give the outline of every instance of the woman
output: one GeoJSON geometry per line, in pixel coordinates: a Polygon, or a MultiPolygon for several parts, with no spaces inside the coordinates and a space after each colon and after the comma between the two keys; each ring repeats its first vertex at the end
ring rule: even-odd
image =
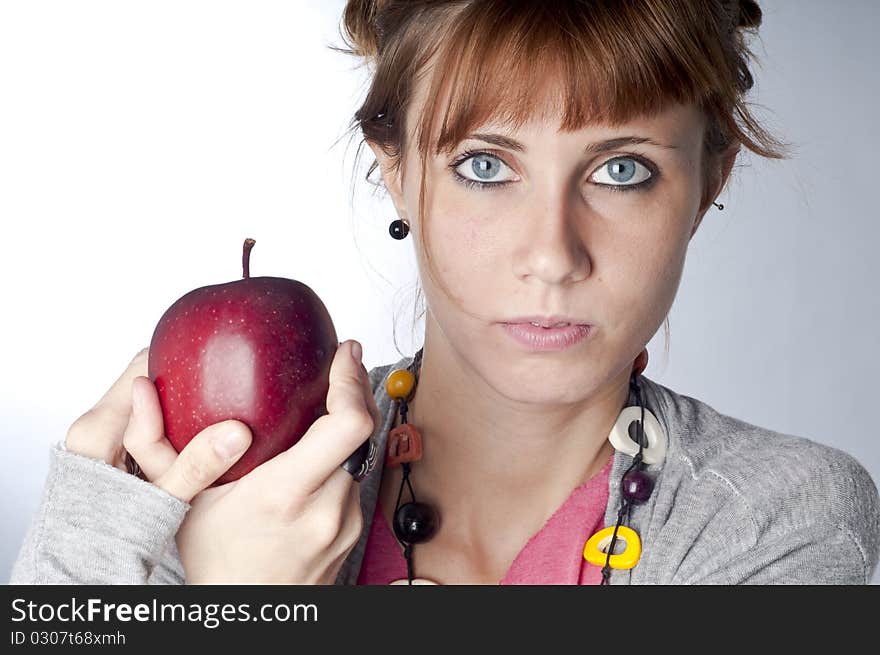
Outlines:
{"type": "Polygon", "coordinates": [[[178,455],[163,436],[161,412],[142,351],[100,402],[71,426],[64,448],[53,449],[46,493],[15,566],[11,582],[585,584],[868,583],[880,552],[880,505],[875,484],[860,463],[839,450],[739,421],[643,377],[647,344],[672,307],[691,238],[727,181],[741,145],[766,157],[782,157],[783,148],[750,117],[743,95],[752,87],[743,32],[759,27],[761,11],[752,0],[569,2],[439,1],[349,1],[343,21],[351,52],[374,65],[372,85],[354,121],[373,153],[397,213],[389,229],[394,238],[412,237],[428,307],[424,345],[414,356],[366,372],[356,342],[342,343],[331,366],[327,411],[298,444],[234,483],[208,488],[246,450],[251,438],[246,425],[230,420],[205,429],[178,455]],[[370,437],[371,455],[359,470],[348,456],[370,437]],[[138,465],[140,478],[127,472],[126,451],[138,465]]]}

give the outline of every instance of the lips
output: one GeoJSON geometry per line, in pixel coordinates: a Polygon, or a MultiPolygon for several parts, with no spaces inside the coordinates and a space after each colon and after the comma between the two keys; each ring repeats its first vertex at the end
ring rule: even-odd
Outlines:
{"type": "Polygon", "coordinates": [[[501,325],[507,334],[516,342],[527,349],[533,351],[557,351],[566,349],[589,337],[592,332],[592,327],[588,325],[567,325],[560,327],[551,327],[535,326],[530,322],[525,323],[505,323],[501,325]]]}

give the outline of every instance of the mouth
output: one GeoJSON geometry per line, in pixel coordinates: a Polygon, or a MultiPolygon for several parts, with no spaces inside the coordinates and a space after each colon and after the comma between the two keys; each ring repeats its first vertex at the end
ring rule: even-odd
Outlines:
{"type": "Polygon", "coordinates": [[[593,326],[586,324],[575,324],[563,322],[558,322],[551,326],[546,327],[536,320],[526,322],[502,323],[503,329],[516,343],[530,351],[559,351],[567,349],[587,339],[594,331],[593,326]]]}

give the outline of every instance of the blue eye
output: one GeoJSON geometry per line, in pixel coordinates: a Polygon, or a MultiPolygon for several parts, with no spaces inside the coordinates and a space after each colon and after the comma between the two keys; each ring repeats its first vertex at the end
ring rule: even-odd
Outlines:
{"type": "MultiPolygon", "coordinates": [[[[449,165],[456,179],[468,187],[486,190],[500,188],[514,181],[513,179],[494,181],[499,171],[508,166],[497,156],[487,152],[466,150],[453,162],[449,165]]],[[[610,177],[608,182],[594,182],[598,186],[606,188],[610,191],[620,191],[645,190],[653,185],[656,178],[655,167],[634,156],[619,156],[606,161],[591,175],[591,179],[600,172],[607,170],[610,177]]]]}
{"type": "MultiPolygon", "coordinates": [[[[602,186],[615,187],[641,187],[645,182],[653,177],[651,170],[637,159],[629,156],[625,157],[616,157],[606,162],[596,170],[591,178],[601,171],[608,171],[611,182],[596,182],[602,186]]],[[[616,190],[631,190],[629,189],[612,189],[616,190]]]]}
{"type": "Polygon", "coordinates": [[[508,167],[501,159],[489,153],[477,151],[467,151],[450,166],[458,180],[471,187],[498,187],[504,185],[513,180],[492,181],[501,169],[508,167]],[[463,167],[464,175],[459,171],[459,167],[463,167]],[[471,173],[475,178],[466,176],[471,173]]]}

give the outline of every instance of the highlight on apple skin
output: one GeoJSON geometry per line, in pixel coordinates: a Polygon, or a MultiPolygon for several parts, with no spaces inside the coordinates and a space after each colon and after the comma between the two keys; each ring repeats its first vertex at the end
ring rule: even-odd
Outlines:
{"type": "MultiPolygon", "coordinates": [[[[151,339],[148,360],[148,375],[156,386],[163,414],[166,437],[179,453],[203,428],[227,419],[237,419],[250,427],[254,439],[248,450],[214,485],[232,482],[296,443],[318,417],[327,413],[325,402],[329,386],[329,370],[339,344],[334,324],[323,302],[309,286],[293,279],[278,277],[249,277],[249,256],[255,240],[245,239],[242,261],[243,279],[193,289],[173,303],[160,318],[151,339]]],[[[364,450],[362,446],[352,457],[364,450]]]]}

